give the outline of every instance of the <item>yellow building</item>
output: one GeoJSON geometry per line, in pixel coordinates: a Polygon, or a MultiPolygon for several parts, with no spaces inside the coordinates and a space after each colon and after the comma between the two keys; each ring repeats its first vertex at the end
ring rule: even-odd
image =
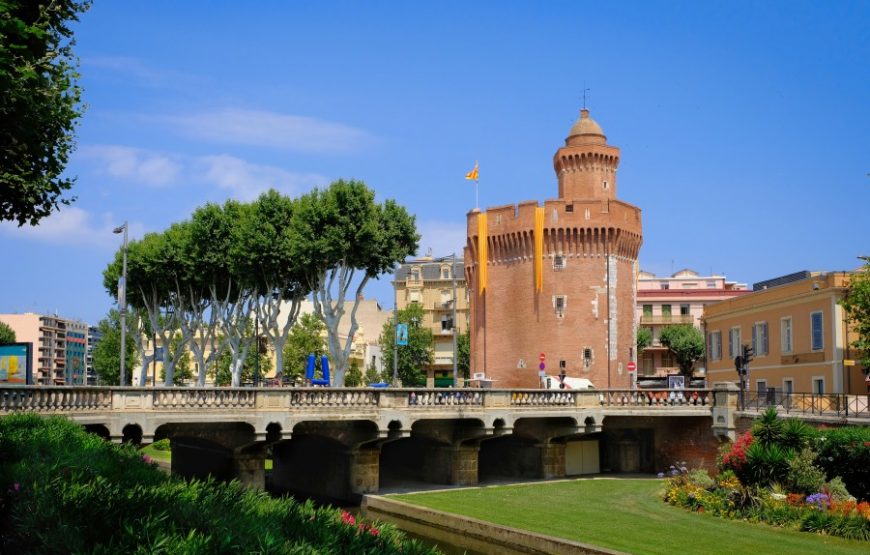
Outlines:
{"type": "Polygon", "coordinates": [[[761,394],[772,388],[787,393],[867,393],[861,365],[849,365],[858,355],[849,345],[857,338],[848,328],[840,301],[846,293],[850,274],[845,272],[802,272],[755,284],[751,293],[705,307],[703,319],[707,337],[708,379],[711,383],[722,381],[739,382],[733,359],[741,354],[742,344],[754,347],[755,355],[749,366],[748,388],[761,394]]]}
{"type": "Polygon", "coordinates": [[[468,298],[462,258],[445,257],[433,258],[429,255],[418,259],[407,261],[396,270],[394,284],[396,299],[396,307],[400,310],[415,302],[422,306],[424,314],[423,326],[431,330],[434,338],[434,363],[431,368],[426,369],[427,377],[427,387],[444,387],[453,385],[453,375],[454,353],[453,347],[454,333],[462,334],[468,331],[468,298]],[[455,307],[456,321],[454,326],[454,284],[456,295],[456,303],[455,307]]]}

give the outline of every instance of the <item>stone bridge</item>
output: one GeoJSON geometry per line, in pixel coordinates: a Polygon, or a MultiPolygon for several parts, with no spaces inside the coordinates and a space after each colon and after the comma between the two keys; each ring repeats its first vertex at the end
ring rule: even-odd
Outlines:
{"type": "Polygon", "coordinates": [[[197,388],[0,387],[0,415],[16,411],[63,415],[110,440],[147,444],[167,437],[172,443],[172,472],[187,477],[237,478],[253,487],[265,487],[265,458],[273,459],[271,487],[331,500],[349,500],[405,480],[470,486],[484,480],[510,478],[552,478],[575,474],[605,472],[652,472],[666,468],[676,460],[685,460],[694,466],[712,466],[720,438],[734,438],[737,391],[732,384],[718,384],[712,389],[684,390],[499,390],[477,389],[197,388]]]}

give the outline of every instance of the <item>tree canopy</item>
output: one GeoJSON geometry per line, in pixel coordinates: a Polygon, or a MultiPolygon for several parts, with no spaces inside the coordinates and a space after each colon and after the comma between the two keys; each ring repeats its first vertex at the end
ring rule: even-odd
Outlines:
{"type": "Polygon", "coordinates": [[[848,291],[841,303],[845,310],[849,323],[858,337],[851,345],[857,349],[860,354],[861,365],[865,368],[865,373],[870,372],[870,260],[860,270],[852,275],[848,291]]]}
{"type": "Polygon", "coordinates": [[[0,322],[0,345],[7,344],[16,343],[16,334],[14,330],[8,325],[4,322],[0,322]]]}
{"type": "Polygon", "coordinates": [[[309,354],[315,354],[315,360],[319,362],[321,358],[327,351],[325,339],[322,334],[325,329],[323,322],[314,313],[306,313],[301,316],[292,328],[284,349],[284,374],[290,377],[299,378],[303,377],[309,354]]]}
{"type": "MultiPolygon", "coordinates": [[[[398,345],[398,361],[397,372],[403,386],[424,386],[426,382],[426,368],[434,362],[433,334],[431,330],[422,325],[424,316],[423,308],[417,303],[411,303],[408,307],[397,311],[396,318],[398,322],[408,324],[408,345],[398,345]]],[[[383,355],[384,365],[384,374],[391,374],[393,366],[393,351],[395,340],[395,322],[391,321],[385,323],[379,341],[383,355]]]]}
{"type": "MultiPolygon", "coordinates": [[[[129,241],[127,255],[127,303],[144,317],[138,320],[141,330],[132,332],[136,338],[146,333],[165,346],[179,336],[177,348],[163,350],[164,385],[173,385],[175,368],[186,351],[192,352],[199,368],[198,385],[204,385],[207,365],[206,352],[228,351],[230,383],[237,387],[244,378],[245,366],[255,340],[253,330],[270,341],[279,371],[301,372],[298,350],[318,353],[324,348],[307,344],[286,349],[303,300],[311,293],[317,315],[326,328],[335,385],[343,383],[356,326],[355,314],[367,280],[391,269],[416,250],[418,237],[412,216],[394,202],[374,203],[374,193],[359,181],[337,181],[328,187],[293,200],[271,189],[252,203],[228,201],[222,205],[208,204],[195,210],[191,218],[171,225],[167,230],[129,241]],[[347,315],[351,320],[348,333],[339,337],[339,325],[347,315]],[[292,360],[284,364],[285,352],[292,360]]],[[[119,250],[104,272],[104,286],[110,295],[117,296],[117,283],[122,270],[123,253],[119,250]]]]}
{"type": "Polygon", "coordinates": [[[650,345],[652,341],[652,331],[647,327],[642,326],[637,329],[636,341],[637,355],[639,356],[643,353],[644,349],[650,345]]]}
{"type": "Polygon", "coordinates": [[[326,324],[330,357],[334,365],[334,379],[336,384],[343,384],[355,333],[357,329],[356,312],[365,286],[371,278],[393,270],[403,261],[417,250],[419,240],[414,217],[391,199],[381,204],[376,203],[374,192],[361,181],[351,180],[337,180],[324,190],[316,189],[300,198],[293,218],[292,237],[293,258],[305,268],[308,287],[312,293],[315,311],[326,324]],[[353,298],[350,310],[350,325],[344,338],[339,336],[339,324],[346,312],[345,301],[353,298]],[[355,291],[351,292],[352,284],[356,284],[355,291]]]}
{"type": "MultiPolygon", "coordinates": [[[[101,335],[101,339],[93,349],[93,366],[102,385],[120,385],[120,370],[121,334],[120,315],[118,311],[113,309],[98,324],[98,329],[101,335]]],[[[136,364],[136,350],[133,340],[125,342],[127,354],[125,362],[127,368],[132,370],[136,364]]]]}
{"type": "Polygon", "coordinates": [[[661,331],[660,338],[661,343],[669,349],[676,359],[682,374],[688,378],[692,375],[694,363],[704,356],[705,350],[704,338],[700,331],[691,324],[667,326],[661,331]]]}
{"type": "Polygon", "coordinates": [[[71,50],[74,44],[70,23],[78,20],[78,16],[90,7],[90,1],[62,0],[1,0],[0,6],[0,139],[0,221],[16,221],[20,227],[25,224],[35,225],[63,204],[68,204],[75,199],[62,196],[73,186],[74,178],[62,176],[74,146],[74,128],[83,111],[77,70],[78,60],[71,50]]]}

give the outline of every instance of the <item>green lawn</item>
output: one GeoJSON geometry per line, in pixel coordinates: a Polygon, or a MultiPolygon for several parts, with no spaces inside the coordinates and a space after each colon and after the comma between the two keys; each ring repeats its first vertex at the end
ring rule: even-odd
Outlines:
{"type": "Polygon", "coordinates": [[[868,543],[780,529],[768,525],[723,519],[687,511],[662,502],[663,481],[647,479],[584,479],[570,481],[508,486],[497,486],[389,496],[401,501],[505,525],[640,555],[645,554],[778,554],[799,555],[868,554],[870,550],[868,543]]]}

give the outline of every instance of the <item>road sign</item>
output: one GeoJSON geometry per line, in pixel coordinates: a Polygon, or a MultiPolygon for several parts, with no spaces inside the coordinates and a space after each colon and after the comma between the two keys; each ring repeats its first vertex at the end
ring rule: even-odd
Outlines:
{"type": "Polygon", "coordinates": [[[632,361],[629,361],[627,365],[627,370],[630,372],[634,372],[636,369],[636,363],[632,361]]]}
{"type": "Polygon", "coordinates": [[[545,360],[545,353],[541,352],[539,355],[539,359],[542,364],[545,360]]]}
{"type": "Polygon", "coordinates": [[[542,361],[539,365],[539,369],[543,371],[544,369],[545,371],[545,363],[543,362],[542,361]]]}
{"type": "Polygon", "coordinates": [[[856,364],[855,360],[853,359],[846,359],[843,361],[843,365],[846,366],[855,366],[856,364]]]}

